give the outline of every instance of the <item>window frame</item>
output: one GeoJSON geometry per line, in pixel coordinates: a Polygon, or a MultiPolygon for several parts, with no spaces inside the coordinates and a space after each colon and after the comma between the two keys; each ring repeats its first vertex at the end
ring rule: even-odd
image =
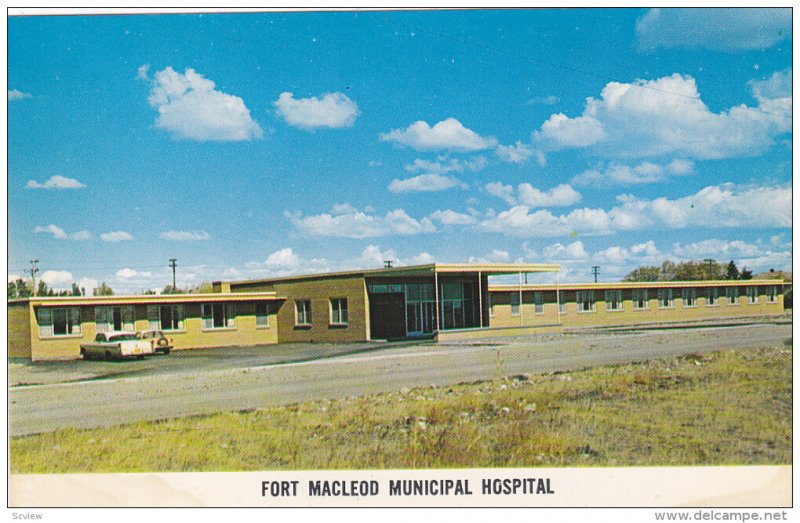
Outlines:
{"type": "Polygon", "coordinates": [[[534,291],[534,311],[535,315],[544,315],[545,312],[544,307],[544,293],[541,291],[534,291]]]}
{"type": "Polygon", "coordinates": [[[638,289],[632,289],[632,296],[633,310],[650,310],[650,303],[648,289],[636,288],[638,289]]]}
{"type": "Polygon", "coordinates": [[[594,290],[576,290],[576,297],[577,313],[592,313],[596,312],[596,299],[594,295],[594,290]],[[589,304],[589,308],[587,310],[586,306],[587,302],[589,304]]]}
{"type": "Polygon", "coordinates": [[[733,306],[740,306],[739,296],[740,298],[739,291],[739,287],[726,287],[726,305],[733,306]],[[731,301],[731,297],[732,293],[735,297],[735,301],[731,301]]]}
{"type": "Polygon", "coordinates": [[[673,289],[669,288],[659,288],[657,292],[658,302],[658,309],[674,309],[674,296],[673,289]]]}
{"type": "Polygon", "coordinates": [[[705,307],[715,307],[719,306],[718,299],[719,299],[717,287],[707,287],[704,292],[705,300],[705,307]],[[709,298],[712,298],[712,302],[709,304],[709,298]]]}
{"type": "Polygon", "coordinates": [[[697,308],[697,288],[682,288],[681,292],[682,308],[697,308]],[[690,299],[691,303],[687,303],[690,299]]]}
{"type": "Polygon", "coordinates": [[[778,298],[778,294],[777,285],[771,285],[765,287],[766,303],[770,303],[774,304],[779,302],[778,298]]]}
{"type": "Polygon", "coordinates": [[[349,308],[347,297],[329,298],[329,326],[341,327],[349,325],[349,308]],[[334,321],[334,313],[338,311],[339,321],[334,321]],[[342,311],[344,314],[344,319],[342,322],[342,311]],[[336,301],[338,306],[334,306],[336,301]],[[344,306],[342,309],[342,302],[344,306]]]}
{"type": "Polygon", "coordinates": [[[201,303],[201,331],[236,330],[236,307],[234,303],[219,302],[201,303]],[[218,327],[215,323],[218,317],[222,318],[223,325],[218,327]],[[217,306],[221,307],[221,314],[217,315],[214,310],[217,306]],[[210,309],[210,315],[206,312],[210,309]],[[210,319],[210,324],[206,321],[210,319]]]}
{"type": "Polygon", "coordinates": [[[313,323],[311,301],[310,299],[296,299],[294,308],[295,314],[295,327],[311,327],[313,323]],[[303,320],[301,323],[300,318],[301,315],[300,310],[301,303],[303,310],[302,312],[303,320]]]}
{"type": "Polygon", "coordinates": [[[624,311],[624,303],[623,294],[621,289],[605,289],[605,296],[606,311],[613,312],[617,312],[624,311]],[[611,305],[616,301],[617,306],[612,307],[611,305]],[[618,299],[614,300],[615,296],[618,299]]]}
{"type": "Polygon", "coordinates": [[[270,327],[270,322],[269,318],[270,314],[270,303],[266,301],[261,302],[256,302],[254,307],[255,325],[257,329],[266,329],[270,327]],[[260,306],[264,308],[263,312],[258,311],[260,306]],[[265,324],[260,324],[260,321],[265,320],[265,324]]]}
{"type": "Polygon", "coordinates": [[[757,305],[759,302],[759,294],[757,286],[747,286],[746,290],[747,300],[747,305],[757,305]]]}
{"type": "Polygon", "coordinates": [[[158,330],[164,332],[177,333],[186,332],[186,325],[185,321],[186,317],[184,304],[178,304],[162,303],[160,304],[148,305],[147,310],[148,330],[158,330]],[[170,308],[170,326],[165,327],[162,315],[162,308],[170,308]],[[173,323],[177,327],[173,328],[170,327],[173,323]],[[153,322],[158,322],[155,326],[153,322]]]}
{"type": "Polygon", "coordinates": [[[520,296],[520,293],[516,292],[512,292],[510,297],[511,316],[520,316],[521,312],[522,304],[521,306],[522,300],[520,296]],[[517,302],[516,304],[514,303],[515,299],[517,302]],[[514,311],[516,307],[516,312],[514,311]]]}
{"type": "Polygon", "coordinates": [[[36,310],[37,334],[40,339],[69,338],[82,337],[83,333],[80,307],[51,307],[40,307],[36,310]],[[63,311],[65,327],[65,334],[56,333],[56,311],[63,311]],[[49,314],[49,319],[45,321],[43,317],[49,314]]]}

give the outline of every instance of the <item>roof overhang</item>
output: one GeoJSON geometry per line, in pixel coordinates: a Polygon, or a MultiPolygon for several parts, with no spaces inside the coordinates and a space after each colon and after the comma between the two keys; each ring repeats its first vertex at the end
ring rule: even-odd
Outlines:
{"type": "Polygon", "coordinates": [[[192,294],[167,294],[155,295],[111,296],[73,297],[32,297],[27,300],[33,306],[88,306],[135,305],[193,303],[226,302],[241,302],[271,300],[276,301],[285,300],[285,297],[280,297],[274,292],[254,292],[252,293],[214,293],[192,294]]]}
{"type": "Polygon", "coordinates": [[[595,290],[661,288],[695,288],[718,287],[732,287],[762,285],[784,285],[783,280],[765,280],[709,280],[687,281],[661,281],[639,282],[614,282],[592,283],[562,283],[557,285],[553,284],[501,284],[489,286],[489,292],[515,292],[521,289],[525,291],[544,290],[595,290]]]}
{"type": "Polygon", "coordinates": [[[532,264],[514,263],[487,263],[485,264],[432,264],[351,271],[299,275],[274,278],[232,281],[227,282],[217,281],[213,282],[214,286],[223,283],[234,285],[286,283],[307,280],[354,277],[421,277],[447,273],[481,273],[487,275],[551,272],[560,272],[560,265],[539,263],[532,264]]]}

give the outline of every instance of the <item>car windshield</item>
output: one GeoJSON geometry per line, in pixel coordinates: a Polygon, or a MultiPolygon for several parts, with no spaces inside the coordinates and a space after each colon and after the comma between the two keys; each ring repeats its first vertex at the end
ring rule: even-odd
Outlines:
{"type": "Polygon", "coordinates": [[[136,335],[134,334],[119,334],[121,335],[117,335],[109,337],[109,341],[127,341],[136,340],[138,339],[136,335]]]}

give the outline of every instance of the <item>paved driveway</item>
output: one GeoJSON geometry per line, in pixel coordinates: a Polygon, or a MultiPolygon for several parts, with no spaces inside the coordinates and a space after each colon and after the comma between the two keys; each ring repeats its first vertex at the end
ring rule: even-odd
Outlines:
{"type": "MultiPolygon", "coordinates": [[[[9,430],[12,437],[70,427],[85,428],[241,409],[254,409],[283,404],[370,394],[429,385],[444,385],[495,378],[500,373],[506,375],[574,370],[604,364],[624,363],[687,353],[739,348],[784,347],[791,334],[791,323],[634,332],[551,336],[512,341],[440,344],[387,345],[381,350],[365,346],[360,351],[353,346],[338,356],[276,365],[256,349],[237,354],[175,355],[174,362],[151,371],[85,381],[11,387],[9,391],[9,430]]],[[[129,361],[118,368],[126,368],[138,364],[129,361]]],[[[163,359],[173,361],[173,354],[163,359]]],[[[75,366],[85,362],[70,362],[75,366]]]]}

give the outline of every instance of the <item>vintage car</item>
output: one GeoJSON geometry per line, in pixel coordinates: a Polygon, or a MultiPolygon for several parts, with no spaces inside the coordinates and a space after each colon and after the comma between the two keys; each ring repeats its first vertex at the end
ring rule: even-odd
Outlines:
{"type": "Polygon", "coordinates": [[[137,335],[139,339],[149,342],[154,352],[163,352],[165,355],[170,353],[173,347],[172,339],[167,338],[161,330],[147,330],[145,331],[140,331],[137,335]]]}
{"type": "Polygon", "coordinates": [[[110,360],[114,359],[131,358],[143,359],[145,355],[153,355],[153,349],[150,343],[145,341],[140,340],[135,332],[112,331],[97,333],[94,341],[90,343],[85,343],[80,345],[80,354],[85,359],[91,359],[96,358],[110,360]]]}

